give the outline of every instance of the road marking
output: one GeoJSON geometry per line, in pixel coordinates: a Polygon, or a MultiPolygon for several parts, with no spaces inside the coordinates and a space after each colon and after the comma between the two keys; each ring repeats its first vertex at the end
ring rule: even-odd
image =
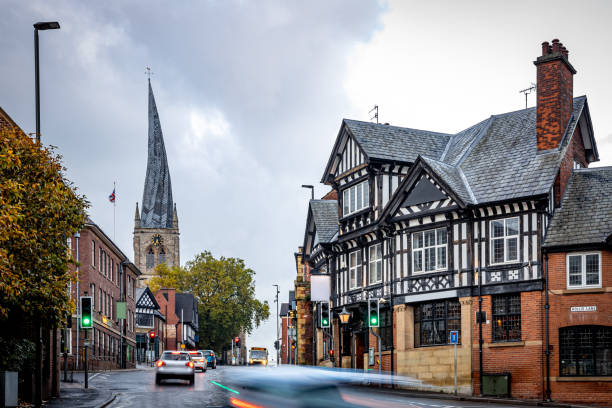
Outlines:
{"type": "Polygon", "coordinates": [[[241,393],[239,392],[221,384],[215,381],[209,380],[211,383],[216,385],[222,388],[239,395],[241,393]]]}
{"type": "Polygon", "coordinates": [[[103,373],[100,372],[98,373],[97,373],[89,377],[89,380],[91,380],[97,376],[103,373]]]}

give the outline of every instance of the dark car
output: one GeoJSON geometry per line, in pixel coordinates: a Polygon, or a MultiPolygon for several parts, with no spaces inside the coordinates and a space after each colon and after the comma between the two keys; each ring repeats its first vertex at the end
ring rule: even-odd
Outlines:
{"type": "Polygon", "coordinates": [[[197,350],[203,353],[205,358],[207,359],[207,367],[211,367],[212,369],[216,369],[217,359],[216,361],[216,356],[213,350],[197,350]]]}

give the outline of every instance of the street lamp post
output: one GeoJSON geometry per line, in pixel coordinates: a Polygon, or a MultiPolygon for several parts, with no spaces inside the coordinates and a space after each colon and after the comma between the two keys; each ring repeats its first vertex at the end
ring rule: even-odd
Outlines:
{"type": "Polygon", "coordinates": [[[276,338],[275,345],[277,345],[276,352],[277,350],[277,364],[275,365],[279,366],[280,353],[279,334],[279,298],[278,300],[279,294],[279,285],[275,284],[272,285],[276,287],[276,291],[275,302],[277,307],[276,320],[276,328],[277,333],[276,338]]]}
{"type": "Polygon", "coordinates": [[[34,24],[33,23],[34,31],[34,40],[35,62],[35,99],[36,121],[36,141],[40,143],[41,132],[40,134],[40,95],[39,72],[39,45],[38,30],[51,30],[60,28],[60,24],[57,22],[39,22],[34,24]]]}
{"type": "MultiPolygon", "coordinates": [[[[39,78],[39,49],[38,30],[60,29],[60,26],[58,22],[39,22],[34,24],[33,23],[34,31],[35,70],[35,99],[36,121],[36,134],[37,142],[40,142],[40,101],[39,78]]],[[[38,326],[38,340],[36,343],[36,350],[35,389],[34,402],[36,406],[42,406],[42,323],[39,319],[38,326]]],[[[54,346],[56,341],[54,336],[54,346]]]]}
{"type": "MultiPolygon", "coordinates": [[[[343,307],[342,311],[338,314],[340,319],[341,325],[343,326],[347,324],[351,316],[351,313],[346,310],[346,307],[343,307]]],[[[340,332],[340,350],[339,357],[340,367],[342,368],[343,345],[343,331],[341,327],[340,332]]]]}

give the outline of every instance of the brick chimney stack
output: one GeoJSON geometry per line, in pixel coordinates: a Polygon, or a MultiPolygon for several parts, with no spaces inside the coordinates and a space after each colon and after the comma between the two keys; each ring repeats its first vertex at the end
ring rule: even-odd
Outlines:
{"type": "Polygon", "coordinates": [[[547,42],[542,43],[542,54],[534,63],[537,68],[537,146],[538,150],[546,150],[558,148],[572,113],[573,105],[573,76],[576,72],[568,59],[568,51],[558,39],[553,39],[552,45],[547,42]]]}

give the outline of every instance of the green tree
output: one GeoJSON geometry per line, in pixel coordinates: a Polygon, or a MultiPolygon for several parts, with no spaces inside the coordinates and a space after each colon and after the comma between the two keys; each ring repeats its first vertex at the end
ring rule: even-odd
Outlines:
{"type": "Polygon", "coordinates": [[[43,147],[16,129],[0,128],[0,232],[0,312],[0,321],[15,320],[26,322],[39,317],[51,326],[73,311],[74,305],[67,292],[68,285],[75,277],[69,270],[68,265],[71,259],[67,249],[67,238],[84,226],[88,204],[85,198],[77,193],[76,188],[62,175],[65,171],[61,163],[61,157],[50,148],[43,147]]]}
{"type": "Polygon", "coordinates": [[[230,343],[231,339],[243,330],[248,334],[270,316],[268,301],[261,302],[255,298],[255,272],[246,266],[242,259],[221,257],[217,260],[210,252],[206,251],[197,256],[184,267],[175,267],[169,268],[163,263],[157,269],[160,275],[152,279],[149,285],[152,291],[156,291],[163,287],[172,287],[181,292],[189,292],[194,294],[198,300],[200,346],[218,351],[230,343]]]}

